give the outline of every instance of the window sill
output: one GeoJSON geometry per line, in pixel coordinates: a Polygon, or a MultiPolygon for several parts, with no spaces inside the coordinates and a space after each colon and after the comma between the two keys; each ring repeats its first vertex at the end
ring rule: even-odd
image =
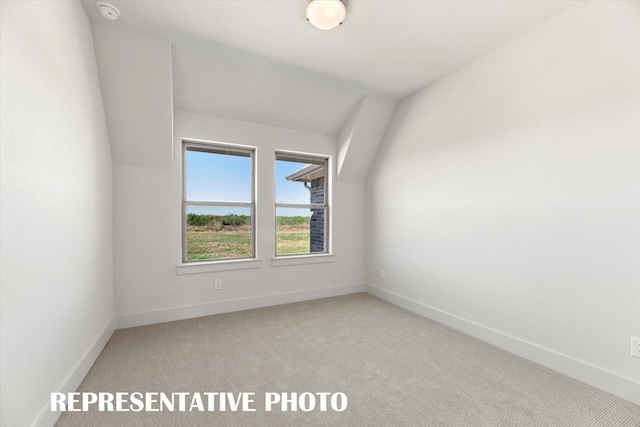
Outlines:
{"type": "Polygon", "coordinates": [[[287,256],[278,257],[272,259],[271,264],[274,267],[286,266],[295,265],[312,264],[321,263],[329,263],[335,261],[335,255],[329,254],[322,254],[320,255],[309,255],[287,256]]]}
{"type": "Polygon", "coordinates": [[[234,270],[238,270],[258,268],[262,267],[262,261],[258,259],[241,259],[239,260],[219,261],[186,263],[180,264],[176,266],[176,274],[178,275],[193,274],[211,272],[234,270]]]}

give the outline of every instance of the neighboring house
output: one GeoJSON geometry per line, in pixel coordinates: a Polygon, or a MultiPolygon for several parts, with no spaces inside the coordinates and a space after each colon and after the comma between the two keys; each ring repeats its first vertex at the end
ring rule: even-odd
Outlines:
{"type": "MultiPolygon", "coordinates": [[[[325,188],[324,165],[310,164],[286,177],[288,181],[303,182],[305,187],[310,190],[310,204],[324,204],[325,188]]],[[[325,230],[324,209],[311,209],[312,213],[310,221],[310,252],[324,252],[324,236],[325,230]]]]}

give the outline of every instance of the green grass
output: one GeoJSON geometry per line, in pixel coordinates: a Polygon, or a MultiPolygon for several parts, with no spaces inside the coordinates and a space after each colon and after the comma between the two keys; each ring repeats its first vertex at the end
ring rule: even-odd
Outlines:
{"type": "Polygon", "coordinates": [[[187,246],[188,260],[218,259],[231,258],[240,258],[251,257],[251,232],[250,227],[240,227],[236,229],[224,229],[220,231],[216,231],[206,227],[189,227],[187,234],[187,246]]]}
{"type": "MultiPolygon", "coordinates": [[[[189,226],[187,233],[187,260],[191,261],[213,259],[248,258],[252,256],[251,251],[251,229],[249,225],[238,227],[231,227],[189,226]]],[[[277,225],[277,255],[309,253],[310,249],[310,238],[309,223],[304,223],[293,225],[277,225]]]]}
{"type": "Polygon", "coordinates": [[[277,255],[283,255],[305,253],[309,253],[310,249],[310,239],[309,224],[304,225],[292,226],[278,226],[277,233],[277,255]]]}

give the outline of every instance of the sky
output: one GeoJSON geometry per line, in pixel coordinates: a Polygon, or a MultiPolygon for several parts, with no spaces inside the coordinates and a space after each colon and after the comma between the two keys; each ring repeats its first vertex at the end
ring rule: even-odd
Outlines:
{"type": "MultiPolygon", "coordinates": [[[[186,150],[187,171],[186,178],[186,200],[238,202],[251,202],[251,161],[249,157],[186,150]]],[[[287,181],[285,177],[307,165],[297,162],[292,162],[277,160],[275,164],[276,172],[276,199],[278,203],[309,203],[309,190],[300,182],[287,181]]],[[[211,207],[203,206],[189,206],[187,212],[203,214],[224,215],[231,213],[246,215],[250,214],[250,208],[211,207]]],[[[277,215],[288,216],[301,215],[306,216],[310,215],[310,210],[289,209],[280,208],[277,215]]]]}

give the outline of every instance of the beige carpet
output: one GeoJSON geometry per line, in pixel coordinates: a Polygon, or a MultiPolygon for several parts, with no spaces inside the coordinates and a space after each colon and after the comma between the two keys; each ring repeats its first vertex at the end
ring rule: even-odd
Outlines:
{"type": "Polygon", "coordinates": [[[640,426],[640,407],[522,359],[366,294],[346,296],[121,330],[115,333],[78,390],[92,392],[254,392],[256,412],[64,412],[57,426],[577,426],[640,426]],[[345,412],[299,412],[264,411],[264,392],[344,392],[349,399],[345,412]]]}

